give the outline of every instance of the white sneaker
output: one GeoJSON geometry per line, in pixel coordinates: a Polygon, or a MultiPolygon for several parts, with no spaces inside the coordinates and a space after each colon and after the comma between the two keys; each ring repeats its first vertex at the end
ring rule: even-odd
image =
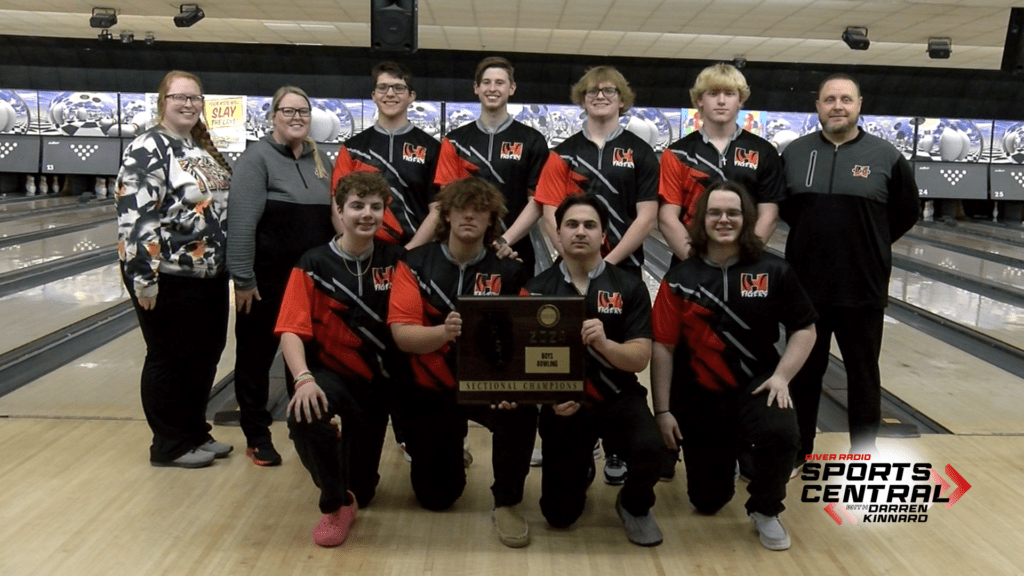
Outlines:
{"type": "Polygon", "coordinates": [[[783,526],[778,516],[766,516],[757,512],[753,512],[748,515],[759,534],[762,545],[770,550],[778,551],[790,549],[791,544],[791,540],[787,532],[783,526]]]}
{"type": "Polygon", "coordinates": [[[542,466],[542,450],[539,448],[534,448],[531,458],[530,463],[530,467],[538,467],[542,466]]]}
{"type": "Polygon", "coordinates": [[[627,476],[627,464],[615,454],[611,454],[606,457],[604,469],[604,473],[605,483],[609,485],[618,486],[624,484],[627,476]]]}

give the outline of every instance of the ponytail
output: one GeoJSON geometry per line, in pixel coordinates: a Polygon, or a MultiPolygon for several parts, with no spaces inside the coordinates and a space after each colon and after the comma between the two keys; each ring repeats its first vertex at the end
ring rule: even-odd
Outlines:
{"type": "Polygon", "coordinates": [[[230,174],[232,174],[232,170],[226,159],[214,145],[208,131],[207,127],[204,122],[200,119],[196,123],[191,130],[191,135],[194,141],[200,144],[207,153],[230,174]]]}

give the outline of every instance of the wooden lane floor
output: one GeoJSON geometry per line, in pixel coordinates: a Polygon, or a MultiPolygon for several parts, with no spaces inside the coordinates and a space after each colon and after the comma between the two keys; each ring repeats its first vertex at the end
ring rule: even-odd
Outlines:
{"type": "Polygon", "coordinates": [[[0,198],[0,218],[46,209],[82,204],[80,198],[68,196],[48,196],[29,199],[22,197],[18,197],[0,198]]]}
{"type": "Polygon", "coordinates": [[[950,243],[968,249],[1003,256],[1024,262],[1024,248],[1019,241],[1003,240],[984,238],[975,235],[961,233],[954,228],[934,227],[925,227],[917,226],[913,231],[913,240],[918,238],[950,243]]]}
{"type": "Polygon", "coordinates": [[[923,275],[894,268],[890,279],[889,296],[988,335],[995,339],[1024,350],[1024,308],[982,296],[974,292],[946,284],[923,275]]]}
{"type": "MultiPolygon", "coordinates": [[[[140,378],[146,347],[140,330],[136,328],[122,336],[49,373],[27,385],[0,398],[0,417],[85,418],[124,419],[144,420],[139,394],[140,378]]],[[[233,370],[234,356],[233,311],[229,323],[227,344],[219,362],[215,381],[220,381],[233,370]]]]}
{"type": "MultiPolygon", "coordinates": [[[[287,440],[277,443],[285,462],[278,468],[256,468],[238,452],[243,440],[239,428],[218,430],[218,437],[236,445],[236,453],[202,470],[158,469],[147,464],[148,427],[138,421],[12,418],[0,420],[0,485],[5,487],[0,510],[0,573],[10,576],[69,573],[78,576],[205,576],[322,574],[447,576],[493,574],[612,576],[627,574],[763,575],[890,574],[931,576],[937,574],[1017,575],[1024,564],[1024,531],[1006,504],[1024,498],[1024,477],[1019,464],[1024,442],[1022,437],[932,435],[910,440],[881,440],[882,452],[897,461],[928,462],[946,478],[945,465],[950,464],[973,486],[953,507],[933,506],[922,523],[836,525],[820,503],[800,502],[805,480],[790,481],[783,520],[794,544],[785,553],[764,550],[744,513],[745,485],[740,481],[737,496],[714,516],[697,515],[687,500],[683,472],[672,482],[658,484],[654,512],[666,539],[660,547],[643,548],[628,543],[613,506],[618,489],[597,481],[589,490],[586,510],[576,525],[564,530],[548,528],[539,510],[540,470],[531,469],[521,510],[531,526],[532,545],[515,551],[499,544],[490,520],[489,433],[483,428],[470,429],[469,441],[477,460],[468,470],[466,492],[449,512],[422,511],[416,504],[408,480],[409,468],[388,433],[380,469],[382,480],[372,505],[359,511],[348,540],[336,549],[317,548],[309,535],[319,516],[316,490],[287,440]]],[[[824,434],[818,437],[818,453],[844,453],[847,447],[845,434],[824,434]]],[[[286,438],[285,425],[274,423],[275,438],[286,438]]]]}
{"type": "Polygon", "coordinates": [[[4,319],[4,330],[0,332],[0,353],[6,352],[35,340],[116,304],[128,299],[128,294],[122,283],[118,264],[112,264],[88,272],[52,282],[0,298],[0,314],[4,319]]]}
{"type": "Polygon", "coordinates": [[[116,220],[116,210],[113,204],[102,204],[100,205],[85,205],[81,209],[62,212],[58,215],[50,214],[28,215],[24,217],[0,223],[0,238],[7,238],[16,235],[49,230],[68,226],[83,225],[93,222],[98,223],[105,219],[116,220]]]}
{"type": "Polygon", "coordinates": [[[77,231],[0,248],[0,274],[28,267],[99,248],[117,246],[117,224],[113,219],[92,229],[77,231]]]}
{"type": "MultiPolygon", "coordinates": [[[[1024,435],[1024,380],[956,348],[887,316],[885,320],[880,367],[883,388],[931,419],[957,434],[1005,434],[1024,435]]],[[[842,358],[833,340],[832,355],[842,358]]]]}
{"type": "Polygon", "coordinates": [[[1024,291],[1024,267],[1012,266],[946,249],[925,243],[915,242],[911,239],[903,238],[893,246],[893,254],[910,258],[945,269],[956,275],[987,281],[995,285],[1018,291],[1024,291]]]}

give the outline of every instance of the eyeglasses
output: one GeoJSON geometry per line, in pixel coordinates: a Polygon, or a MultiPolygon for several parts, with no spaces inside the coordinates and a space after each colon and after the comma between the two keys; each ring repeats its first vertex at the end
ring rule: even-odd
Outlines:
{"type": "Polygon", "coordinates": [[[281,107],[276,110],[280,112],[287,118],[292,118],[297,115],[303,118],[309,117],[311,113],[311,108],[301,108],[281,107]]]}
{"type": "Polygon", "coordinates": [[[706,217],[713,220],[719,220],[724,215],[730,220],[736,220],[742,218],[742,211],[735,209],[724,210],[716,209],[708,209],[706,213],[706,217]]]}
{"type": "Polygon", "coordinates": [[[204,101],[204,95],[190,95],[177,93],[175,94],[167,94],[166,98],[174,101],[175,102],[183,104],[188,102],[192,102],[198,104],[202,104],[204,101]]]}
{"type": "Polygon", "coordinates": [[[385,95],[389,90],[393,90],[396,95],[403,95],[407,93],[409,89],[408,85],[404,84],[386,84],[382,83],[375,86],[375,90],[378,94],[385,95]]]}
{"type": "Polygon", "coordinates": [[[594,88],[590,89],[585,92],[586,96],[590,98],[596,98],[599,93],[603,95],[606,98],[611,99],[619,94],[619,90],[615,87],[606,87],[602,88],[594,88]]]}

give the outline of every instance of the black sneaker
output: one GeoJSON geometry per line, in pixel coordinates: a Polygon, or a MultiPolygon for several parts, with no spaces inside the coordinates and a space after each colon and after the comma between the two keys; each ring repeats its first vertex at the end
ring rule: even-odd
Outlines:
{"type": "Polygon", "coordinates": [[[623,485],[627,476],[627,464],[615,454],[611,454],[606,457],[604,469],[605,484],[616,486],[623,485]]]}
{"type": "Polygon", "coordinates": [[[253,463],[259,466],[276,466],[282,464],[282,458],[270,442],[257,447],[247,447],[246,451],[246,455],[251,459],[253,463]]]}

